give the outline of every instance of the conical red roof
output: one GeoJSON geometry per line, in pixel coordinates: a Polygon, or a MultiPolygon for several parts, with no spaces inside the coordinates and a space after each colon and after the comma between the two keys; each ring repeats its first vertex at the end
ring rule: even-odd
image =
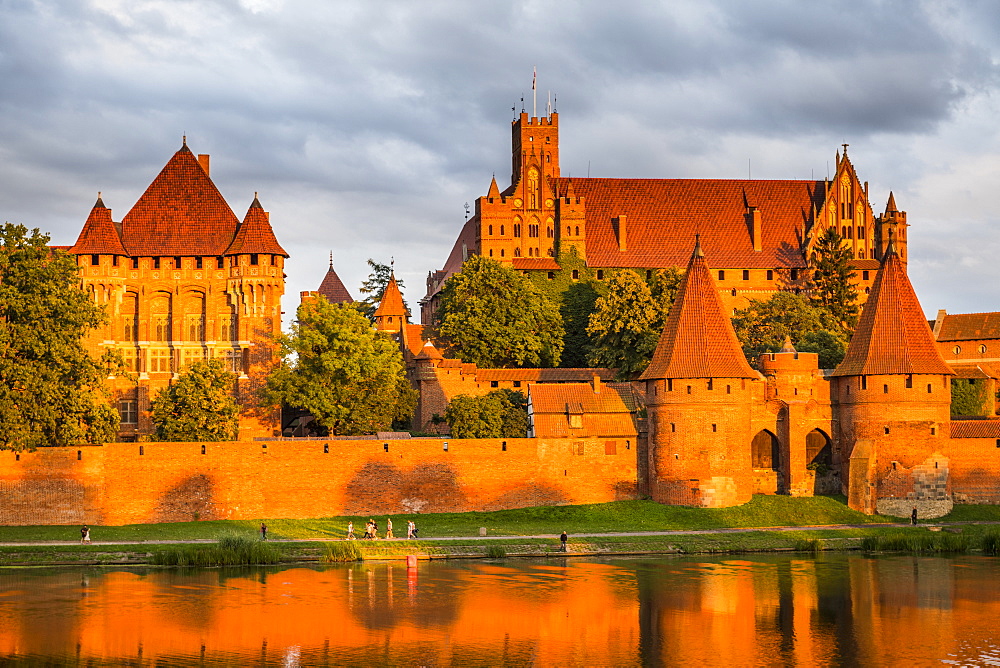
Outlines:
{"type": "Polygon", "coordinates": [[[249,208],[243,222],[239,227],[233,240],[225,254],[270,254],[288,257],[288,255],[277,241],[269,222],[269,215],[263,208],[256,195],[249,208]]]}
{"type": "Polygon", "coordinates": [[[747,363],[729,318],[723,307],[700,246],[697,244],[650,364],[641,376],[641,380],[677,378],[756,378],[760,376],[747,363]]]}
{"type": "Polygon", "coordinates": [[[861,315],[857,328],[850,342],[844,359],[834,372],[833,376],[847,376],[901,374],[934,374],[955,375],[939,353],[926,319],[899,256],[890,244],[861,315]]]}
{"type": "Polygon", "coordinates": [[[382,298],[375,313],[375,318],[384,317],[406,317],[407,311],[402,296],[397,284],[394,274],[392,274],[383,294],[382,298]]]}
{"type": "Polygon", "coordinates": [[[332,260],[328,270],[317,292],[325,298],[331,303],[352,303],[355,301],[351,296],[342,281],[334,270],[332,260]]]}
{"type": "Polygon", "coordinates": [[[175,154],[124,218],[122,222],[122,235],[125,248],[132,256],[190,256],[223,255],[234,239],[240,222],[186,144],[175,154]]]}
{"type": "Polygon", "coordinates": [[[109,254],[123,256],[127,255],[118,231],[112,219],[111,209],[107,208],[99,196],[74,246],[69,249],[70,254],[109,254]]]}

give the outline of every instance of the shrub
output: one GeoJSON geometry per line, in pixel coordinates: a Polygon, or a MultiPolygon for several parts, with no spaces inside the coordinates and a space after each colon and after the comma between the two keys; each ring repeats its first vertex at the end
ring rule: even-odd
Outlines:
{"type": "Polygon", "coordinates": [[[823,550],[823,542],[819,539],[804,539],[796,541],[794,548],[796,551],[805,552],[817,552],[823,550]]]}
{"type": "Polygon", "coordinates": [[[1000,533],[995,530],[991,530],[982,535],[980,546],[984,554],[993,555],[1000,555],[1000,533]]]}
{"type": "Polygon", "coordinates": [[[486,551],[486,557],[493,559],[504,559],[507,555],[504,546],[495,543],[487,546],[486,551]]]}

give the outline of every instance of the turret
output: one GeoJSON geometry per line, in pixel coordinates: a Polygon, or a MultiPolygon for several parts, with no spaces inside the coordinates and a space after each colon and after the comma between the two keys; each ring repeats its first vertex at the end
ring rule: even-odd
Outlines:
{"type": "Polygon", "coordinates": [[[907,232],[906,211],[898,211],[892,191],[890,192],[885,211],[876,221],[880,258],[885,258],[889,244],[891,243],[899,256],[899,260],[905,270],[908,258],[907,243],[907,232]]]}
{"type": "Polygon", "coordinates": [[[649,427],[647,452],[640,452],[648,461],[648,492],[655,501],[668,504],[713,507],[731,506],[748,502],[754,489],[751,461],[751,408],[754,386],[760,377],[747,363],[729,319],[724,310],[700,245],[697,244],[650,364],[640,378],[645,381],[649,427]]]}
{"type": "Polygon", "coordinates": [[[902,260],[890,242],[843,361],[832,374],[836,381],[835,398],[840,414],[840,459],[851,508],[874,513],[880,496],[897,493],[880,488],[896,468],[918,466],[942,447],[950,432],[950,378],[954,373],[941,357],[914,291],[907,277],[902,260]]]}
{"type": "Polygon", "coordinates": [[[407,322],[407,310],[393,272],[383,293],[382,298],[375,313],[375,324],[377,329],[382,331],[399,332],[407,322]]]}

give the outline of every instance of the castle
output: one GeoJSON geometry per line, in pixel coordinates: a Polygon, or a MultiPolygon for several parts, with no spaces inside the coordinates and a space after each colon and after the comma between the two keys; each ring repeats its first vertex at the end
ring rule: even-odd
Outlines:
{"type": "Polygon", "coordinates": [[[252,395],[272,361],[271,339],[281,330],[280,300],[284,290],[283,264],[288,255],[274,237],[268,215],[255,195],[241,223],[209,177],[210,156],[193,154],[184,140],[183,144],[119,223],[99,195],[75,244],[67,250],[76,256],[84,290],[107,309],[108,323],[89,334],[86,344],[96,356],[108,348],[121,352],[127,374],[109,380],[122,420],[117,440],[130,441],[152,433],[149,401],[190,363],[211,358],[219,359],[238,377],[236,395],[241,407],[240,438],[273,434],[278,416],[257,409],[252,395]]]}
{"type": "Polygon", "coordinates": [[[861,182],[844,146],[837,154],[834,177],[822,180],[636,179],[561,177],[559,163],[559,116],[555,111],[544,117],[530,117],[523,111],[512,123],[511,185],[501,192],[494,177],[485,196],[476,199],[474,215],[466,221],[442,269],[429,273],[421,313],[422,322],[430,323],[439,305],[439,294],[447,278],[457,272],[470,254],[482,254],[526,273],[540,273],[554,279],[562,261],[573,254],[602,281],[610,270],[630,268],[648,276],[653,269],[685,266],[691,235],[700,232],[707,248],[714,248],[717,288],[728,312],[748,306],[749,299],[765,299],[779,290],[802,290],[806,285],[809,253],[817,237],[829,228],[837,229],[852,253],[859,292],[867,295],[892,233],[895,247],[904,265],[907,259],[906,214],[899,212],[890,193],[884,214],[876,216],[870,203],[868,184],[861,182]]]}
{"type": "MultiPolygon", "coordinates": [[[[397,338],[420,398],[415,427],[431,426],[455,394],[483,394],[497,388],[523,389],[529,400],[530,437],[514,439],[405,438],[406,433],[351,440],[271,440],[277,416],[256,411],[250,395],[274,359],[269,340],[279,331],[285,254],[256,196],[241,223],[210,180],[208,159],[182,146],[120,223],[99,197],[70,253],[76,254],[83,288],[108,309],[110,321],[86,341],[95,354],[109,347],[121,351],[130,372],[109,380],[123,418],[117,443],[0,454],[0,524],[107,523],[483,510],[651,497],[660,503],[719,508],[744,503],[755,493],[796,495],[847,492],[850,506],[868,513],[942,515],[954,503],[1000,503],[1000,427],[992,401],[979,419],[951,419],[952,378],[996,388],[1000,325],[997,314],[945,314],[927,323],[906,274],[906,219],[890,193],[884,214],[876,218],[844,148],[831,181],[755,181],[563,179],[558,172],[558,115],[541,119],[515,119],[512,186],[501,194],[494,181],[463,230],[444,269],[430,276],[422,310],[426,323],[442,283],[470,253],[486,254],[525,272],[558,272],[564,258],[576,255],[600,281],[604,270],[686,266],[686,273],[651,362],[638,381],[615,383],[611,369],[483,369],[441,355],[423,326],[411,323],[394,277],[375,314],[375,326],[397,338]],[[852,251],[865,306],[843,362],[835,369],[818,369],[818,356],[786,346],[749,367],[728,316],[747,299],[804,286],[807,253],[820,232],[836,226],[852,251]],[[130,443],[150,433],[149,396],[175,379],[185,364],[209,357],[223,359],[236,374],[243,411],[239,443],[130,443]]],[[[318,291],[333,302],[352,299],[331,265],[318,291]]]]}

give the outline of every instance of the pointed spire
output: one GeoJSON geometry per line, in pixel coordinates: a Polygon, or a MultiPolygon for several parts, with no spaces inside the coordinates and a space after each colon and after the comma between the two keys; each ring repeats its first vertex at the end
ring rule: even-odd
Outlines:
{"type": "Polygon", "coordinates": [[[783,345],[779,352],[784,353],[796,353],[797,351],[793,344],[789,335],[786,335],[783,345]]]}
{"type": "Polygon", "coordinates": [[[683,280],[649,366],[639,378],[643,380],[675,378],[756,378],[760,376],[747,363],[728,316],[724,311],[715,282],[712,278],[698,239],[683,280]]]}
{"type": "Polygon", "coordinates": [[[379,329],[387,329],[398,330],[402,324],[406,324],[407,310],[402,296],[393,272],[385,289],[375,315],[376,324],[379,329]]]}
{"type": "Polygon", "coordinates": [[[498,186],[494,174],[487,194],[487,198],[499,198],[500,194],[498,186]]]}
{"type": "Polygon", "coordinates": [[[97,199],[74,246],[69,249],[69,253],[80,254],[106,254],[122,256],[128,255],[123,245],[119,230],[112,220],[112,211],[104,205],[100,191],[97,199]]]}
{"type": "Polygon", "coordinates": [[[565,196],[567,198],[574,198],[574,191],[572,179],[568,179],[567,182],[565,196]]]}
{"type": "Polygon", "coordinates": [[[330,261],[329,268],[317,291],[321,295],[331,303],[335,304],[342,303],[352,303],[355,301],[340,278],[335,271],[333,265],[333,254],[330,250],[330,261]]]}
{"type": "Polygon", "coordinates": [[[889,196],[887,203],[885,211],[886,216],[891,213],[899,213],[894,199],[894,195],[891,190],[889,196]]]}
{"type": "Polygon", "coordinates": [[[870,295],[864,307],[856,330],[850,342],[844,359],[834,372],[834,376],[883,375],[890,374],[930,374],[955,375],[941,357],[921,307],[906,273],[903,263],[890,242],[882,264],[875,278],[870,295]]]}
{"type": "Polygon", "coordinates": [[[277,242],[269,221],[269,214],[264,210],[256,194],[250,206],[244,219],[231,243],[225,252],[226,255],[245,254],[267,254],[289,256],[277,242]]]}
{"type": "Polygon", "coordinates": [[[695,247],[693,253],[692,258],[704,258],[705,256],[700,244],[700,233],[695,233],[696,240],[695,247]]]}

